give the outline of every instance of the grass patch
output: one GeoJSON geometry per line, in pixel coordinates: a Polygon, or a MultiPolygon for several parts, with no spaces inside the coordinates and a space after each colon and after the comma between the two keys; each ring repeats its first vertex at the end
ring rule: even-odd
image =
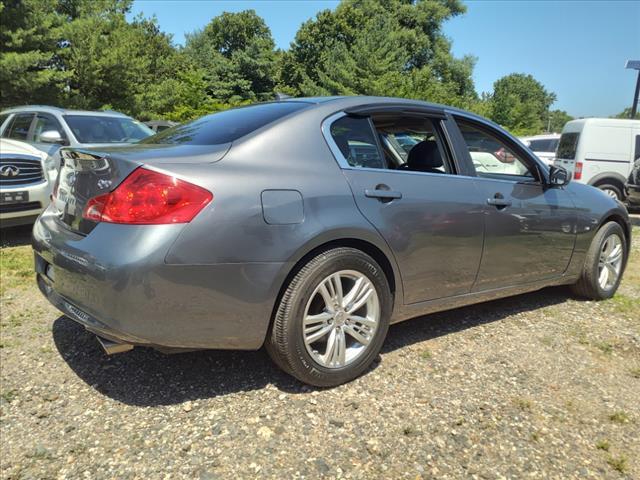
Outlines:
{"type": "Polygon", "coordinates": [[[9,403],[14,400],[17,396],[17,390],[13,389],[9,390],[3,391],[0,394],[0,398],[4,401],[9,403]]]}
{"type": "Polygon", "coordinates": [[[599,440],[596,444],[596,448],[600,450],[607,451],[607,453],[610,449],[610,443],[605,439],[601,439],[603,440],[599,440]]]}
{"type": "Polygon", "coordinates": [[[620,293],[616,293],[614,297],[606,301],[607,304],[611,305],[616,312],[630,315],[635,313],[640,310],[640,298],[632,297],[620,293]]]}
{"type": "Polygon", "coordinates": [[[425,360],[429,360],[432,359],[433,356],[430,350],[429,349],[425,349],[420,353],[420,357],[425,360]]]}
{"type": "Polygon", "coordinates": [[[533,408],[533,404],[532,403],[529,399],[523,398],[515,398],[513,401],[514,405],[522,411],[531,412],[533,408]]]}
{"type": "Polygon", "coordinates": [[[4,247],[0,249],[0,295],[4,295],[6,291],[12,288],[23,288],[28,286],[32,286],[34,274],[33,255],[30,246],[21,246],[19,247],[4,247]]]}
{"type": "Polygon", "coordinates": [[[622,411],[617,411],[609,415],[609,420],[614,423],[621,424],[625,424],[629,422],[630,421],[630,417],[629,416],[626,412],[622,411]]]}
{"type": "Polygon", "coordinates": [[[609,456],[607,459],[607,464],[611,466],[615,470],[621,474],[628,472],[627,459],[624,455],[617,456],[619,457],[609,456]]]}
{"type": "Polygon", "coordinates": [[[611,354],[613,351],[614,346],[611,342],[597,340],[592,343],[593,346],[602,352],[606,354],[611,354]]]}

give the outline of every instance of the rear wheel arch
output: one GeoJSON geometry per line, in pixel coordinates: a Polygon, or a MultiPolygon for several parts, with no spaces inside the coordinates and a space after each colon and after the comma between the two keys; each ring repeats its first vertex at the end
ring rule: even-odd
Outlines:
{"type": "Polygon", "coordinates": [[[280,304],[282,297],[291,281],[304,266],[312,259],[318,255],[326,251],[341,247],[353,248],[359,250],[368,255],[380,265],[389,285],[391,296],[393,302],[392,309],[398,299],[402,297],[400,276],[389,257],[380,247],[369,241],[353,237],[345,237],[330,240],[313,247],[294,260],[295,264],[289,270],[281,284],[273,306],[267,333],[270,331],[274,320],[275,314],[280,304]]]}
{"type": "Polygon", "coordinates": [[[600,187],[606,185],[610,185],[614,187],[619,190],[622,199],[626,198],[625,197],[625,179],[620,175],[613,174],[609,173],[605,173],[596,176],[589,181],[589,185],[596,187],[600,187]]]}

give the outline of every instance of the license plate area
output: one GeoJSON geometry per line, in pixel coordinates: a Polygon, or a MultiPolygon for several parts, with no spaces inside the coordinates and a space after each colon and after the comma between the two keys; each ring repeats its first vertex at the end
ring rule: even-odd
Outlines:
{"type": "Polygon", "coordinates": [[[8,204],[25,203],[29,202],[29,191],[15,191],[13,192],[0,192],[0,203],[4,204],[8,204]]]}

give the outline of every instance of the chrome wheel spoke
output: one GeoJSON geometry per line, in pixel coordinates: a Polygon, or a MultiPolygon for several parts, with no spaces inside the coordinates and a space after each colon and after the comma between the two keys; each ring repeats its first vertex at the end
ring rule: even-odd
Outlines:
{"type": "Polygon", "coordinates": [[[351,314],[359,310],[365,303],[375,290],[371,283],[367,280],[363,278],[361,283],[353,288],[351,292],[349,292],[349,302],[345,302],[345,309],[347,313],[351,314]]]}
{"type": "Polygon", "coordinates": [[[355,323],[363,325],[370,327],[374,327],[377,325],[377,321],[364,317],[355,315],[351,315],[350,314],[349,319],[352,323],[355,323]]]}
{"type": "Polygon", "coordinates": [[[599,283],[602,288],[606,288],[609,276],[609,271],[607,267],[606,269],[606,264],[602,269],[599,276],[599,283]]]}
{"type": "Polygon", "coordinates": [[[327,342],[327,346],[324,358],[325,363],[327,366],[338,367],[345,364],[346,342],[344,332],[339,328],[332,329],[332,331],[327,342]]]}
{"type": "Polygon", "coordinates": [[[348,334],[361,344],[361,345],[365,346],[369,344],[369,338],[364,335],[351,325],[348,325],[344,327],[344,332],[348,334]]]}
{"type": "Polygon", "coordinates": [[[314,329],[309,332],[305,332],[305,344],[309,345],[316,342],[331,333],[335,328],[331,325],[321,325],[321,327],[317,329],[314,329]]]}

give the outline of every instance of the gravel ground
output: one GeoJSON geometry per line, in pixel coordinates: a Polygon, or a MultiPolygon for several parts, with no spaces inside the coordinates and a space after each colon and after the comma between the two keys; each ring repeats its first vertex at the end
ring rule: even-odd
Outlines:
{"type": "Polygon", "coordinates": [[[636,242],[623,285],[615,299],[599,303],[575,300],[566,289],[551,289],[430,316],[393,326],[378,362],[366,375],[350,384],[327,390],[311,390],[275,369],[264,352],[205,351],[166,356],[144,348],[110,357],[103,354],[93,336],[49,306],[36,289],[32,277],[28,230],[3,231],[1,303],[1,478],[141,478],[395,478],[640,478],[640,236],[640,216],[634,216],[636,242]]]}

